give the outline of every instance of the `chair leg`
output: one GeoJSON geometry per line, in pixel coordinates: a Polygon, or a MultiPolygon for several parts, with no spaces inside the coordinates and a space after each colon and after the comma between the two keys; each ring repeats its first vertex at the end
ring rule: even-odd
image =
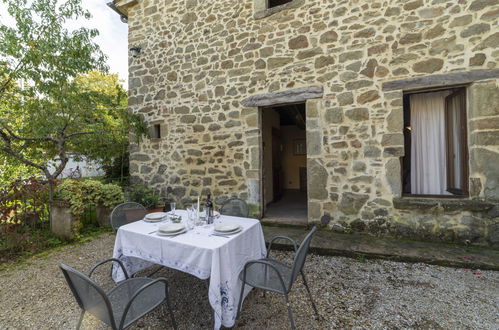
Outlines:
{"type": "Polygon", "coordinates": [[[288,317],[290,321],[291,327],[292,330],[295,330],[295,327],[294,320],[291,307],[288,299],[288,295],[284,293],[286,305],[288,310],[288,317]]]}
{"type": "Polygon", "coordinates": [[[162,266],[158,267],[157,269],[146,275],[146,277],[150,277],[159,271],[164,267],[162,266]]]}
{"type": "Polygon", "coordinates": [[[82,310],[78,323],[76,328],[77,330],[80,329],[81,324],[84,317],[85,311],[86,310],[82,310]]]}
{"type": "Polygon", "coordinates": [[[307,282],[303,270],[301,273],[303,281],[304,284],[309,296],[313,309],[318,320],[319,317],[319,314],[315,304],[312,298],[312,296],[307,282]]]}
{"type": "Polygon", "coordinates": [[[166,297],[166,301],[170,316],[172,323],[173,329],[178,329],[177,326],[174,316],[172,308],[170,302],[168,291],[168,287],[166,287],[165,291],[166,297]]]}

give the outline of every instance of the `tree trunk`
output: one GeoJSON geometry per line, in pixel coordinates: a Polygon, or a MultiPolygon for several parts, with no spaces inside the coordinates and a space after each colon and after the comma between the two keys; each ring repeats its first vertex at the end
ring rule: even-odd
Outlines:
{"type": "Polygon", "coordinates": [[[54,182],[53,178],[49,177],[47,177],[49,185],[49,209],[48,207],[49,213],[49,219],[50,229],[52,232],[53,226],[52,211],[52,207],[54,199],[54,182]]]}
{"type": "Polygon", "coordinates": [[[49,200],[51,203],[54,199],[54,181],[50,179],[48,180],[49,184],[49,200]]]}

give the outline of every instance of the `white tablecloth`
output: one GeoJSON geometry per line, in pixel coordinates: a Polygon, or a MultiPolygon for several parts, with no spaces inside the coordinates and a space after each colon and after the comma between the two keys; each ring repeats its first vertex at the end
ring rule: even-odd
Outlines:
{"type": "MultiPolygon", "coordinates": [[[[163,223],[148,223],[142,220],[122,226],[118,230],[115,242],[113,257],[121,259],[130,275],[154,264],[158,264],[191,274],[201,279],[210,279],[209,292],[209,301],[215,313],[215,329],[219,329],[221,325],[228,327],[234,326],[242,283],[239,279],[239,274],[248,260],[264,258],[266,254],[266,250],[263,233],[260,222],[254,219],[226,216],[222,216],[220,220],[224,223],[238,223],[244,230],[228,238],[216,236],[210,236],[213,232],[213,226],[198,227],[184,234],[174,237],[166,237],[150,233],[163,223]]],[[[113,267],[113,280],[119,281],[124,279],[124,275],[119,267],[113,267]]],[[[177,209],[176,213],[182,215],[185,220],[187,212],[177,209]]],[[[251,290],[247,287],[244,296],[251,290]]]]}

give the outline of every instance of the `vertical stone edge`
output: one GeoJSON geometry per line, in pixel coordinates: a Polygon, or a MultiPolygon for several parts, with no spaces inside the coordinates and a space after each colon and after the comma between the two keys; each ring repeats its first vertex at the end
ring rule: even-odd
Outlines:
{"type": "Polygon", "coordinates": [[[495,123],[499,123],[499,79],[491,80],[473,83],[469,86],[467,95],[468,99],[467,105],[468,109],[468,129],[469,151],[469,167],[470,189],[473,197],[483,198],[492,201],[499,201],[499,179],[496,174],[499,173],[499,127],[495,123]]]}
{"type": "Polygon", "coordinates": [[[323,204],[327,202],[328,198],[327,184],[328,182],[328,173],[321,163],[321,157],[323,153],[322,143],[323,144],[321,121],[320,120],[323,107],[323,99],[306,99],[306,120],[307,160],[307,220],[309,224],[318,224],[323,214],[323,204]]]}
{"type": "Polygon", "coordinates": [[[242,113],[248,134],[245,134],[247,145],[250,151],[248,160],[250,165],[247,175],[248,198],[247,202],[250,209],[250,217],[255,217],[260,218],[262,215],[262,176],[262,159],[263,155],[260,147],[262,142],[261,119],[260,111],[258,107],[244,107],[242,113]]]}

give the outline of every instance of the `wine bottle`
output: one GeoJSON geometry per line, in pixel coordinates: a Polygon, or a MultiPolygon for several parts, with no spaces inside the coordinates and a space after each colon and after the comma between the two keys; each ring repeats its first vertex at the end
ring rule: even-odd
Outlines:
{"type": "Polygon", "coordinates": [[[212,224],[214,220],[213,204],[211,200],[211,194],[208,194],[207,199],[205,206],[206,214],[206,220],[207,224],[212,224]]]}

